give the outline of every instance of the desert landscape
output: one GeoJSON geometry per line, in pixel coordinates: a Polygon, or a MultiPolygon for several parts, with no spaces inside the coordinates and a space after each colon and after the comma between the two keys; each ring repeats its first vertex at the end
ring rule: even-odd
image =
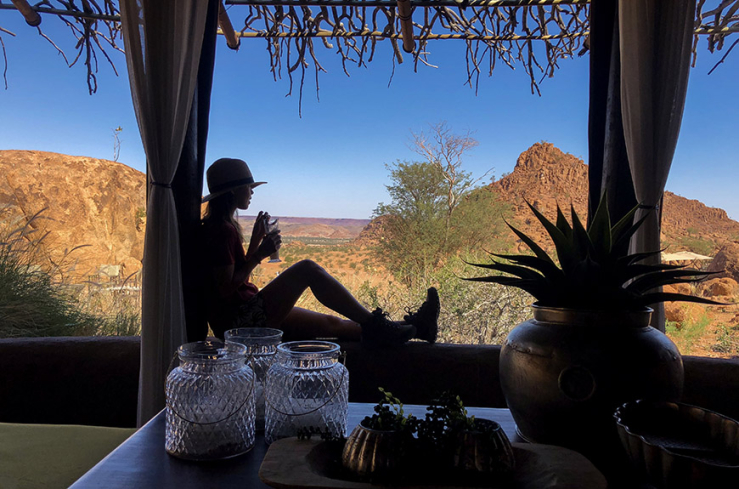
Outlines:
{"type": "MultiPolygon", "coordinates": [[[[145,224],[145,175],[121,164],[110,161],[33,151],[0,151],[0,206],[4,225],[21,222],[40,212],[42,217],[32,223],[39,233],[48,233],[48,257],[57,261],[66,260],[65,272],[77,282],[135,286],[140,268],[145,224]]],[[[736,306],[739,294],[739,223],[728,218],[725,211],[708,207],[697,201],[666,192],[664,197],[662,243],[667,253],[687,251],[710,258],[687,263],[692,266],[721,271],[712,278],[682,291],[712,298],[728,305],[721,306],[675,303],[666,303],[667,332],[685,354],[719,357],[739,356],[739,310],[736,306]]],[[[311,259],[322,265],[358,295],[377,295],[379,291],[400,290],[391,273],[372,250],[383,234],[383,219],[343,219],[278,216],[284,241],[281,263],[265,263],[255,273],[254,280],[260,287],[285,268],[302,259],[311,259]]],[[[557,204],[567,209],[571,204],[581,216],[587,212],[587,166],[579,159],[543,141],[521,153],[514,170],[485,188],[509,208],[511,222],[546,248],[549,244],[542,229],[526,208],[527,199],[547,216],[554,216],[557,204]]],[[[495,239],[504,249],[494,251],[522,251],[522,244],[509,233],[495,239]]],[[[309,294],[300,304],[306,307],[321,308],[309,294]]],[[[248,213],[240,217],[248,230],[253,219],[248,213]]]]}

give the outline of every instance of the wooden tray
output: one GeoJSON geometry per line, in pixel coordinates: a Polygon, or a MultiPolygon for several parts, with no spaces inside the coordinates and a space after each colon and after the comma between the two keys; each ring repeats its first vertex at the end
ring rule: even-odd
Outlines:
{"type": "MultiPolygon", "coordinates": [[[[290,489],[366,489],[378,486],[369,483],[346,479],[346,471],[341,465],[342,444],[335,442],[325,442],[318,440],[299,440],[295,437],[275,441],[269,448],[260,469],[259,475],[261,480],[272,487],[290,489]]],[[[468,489],[477,487],[508,489],[605,489],[607,485],[605,478],[585,457],[576,452],[556,446],[522,443],[512,443],[517,468],[510,478],[491,483],[459,486],[436,485],[432,483],[393,485],[405,489],[418,489],[432,487],[440,489],[468,489]]]]}

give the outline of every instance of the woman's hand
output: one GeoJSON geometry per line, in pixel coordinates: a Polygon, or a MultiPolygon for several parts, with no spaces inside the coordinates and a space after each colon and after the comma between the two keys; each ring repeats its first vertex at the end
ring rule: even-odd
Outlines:
{"type": "Polygon", "coordinates": [[[270,216],[267,212],[260,211],[255,220],[246,255],[247,259],[253,256],[257,252],[260,245],[267,233],[268,223],[270,216]]]}
{"type": "Polygon", "coordinates": [[[271,216],[266,212],[260,211],[254,222],[252,234],[252,240],[256,240],[258,244],[267,233],[268,222],[271,216]]]}
{"type": "Polygon", "coordinates": [[[272,254],[279,250],[281,246],[281,236],[279,231],[275,231],[265,235],[257,251],[256,255],[260,260],[270,256],[272,254]]]}

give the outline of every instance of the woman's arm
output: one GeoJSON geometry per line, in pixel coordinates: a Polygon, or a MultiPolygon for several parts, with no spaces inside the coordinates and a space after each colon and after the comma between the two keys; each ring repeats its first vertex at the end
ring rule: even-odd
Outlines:
{"type": "Polygon", "coordinates": [[[279,234],[271,234],[263,237],[261,242],[251,256],[247,256],[245,262],[237,268],[234,263],[226,266],[213,268],[213,277],[218,287],[218,291],[221,297],[228,298],[237,290],[239,286],[248,281],[253,270],[266,258],[278,249],[281,243],[281,239],[279,234]]]}

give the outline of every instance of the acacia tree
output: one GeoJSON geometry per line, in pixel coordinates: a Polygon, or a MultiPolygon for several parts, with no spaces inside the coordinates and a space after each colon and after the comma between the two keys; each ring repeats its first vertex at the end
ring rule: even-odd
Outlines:
{"type": "Polygon", "coordinates": [[[443,239],[447,240],[451,231],[453,215],[459,204],[461,198],[492,172],[492,168],[487,171],[479,178],[473,179],[470,173],[462,170],[463,159],[466,153],[478,146],[478,141],[472,137],[472,132],[468,131],[462,135],[455,134],[445,121],[430,125],[429,132],[411,133],[412,137],[411,149],[422,157],[439,172],[443,179],[443,185],[445,192],[445,221],[446,231],[443,239]]]}
{"type": "Polygon", "coordinates": [[[462,136],[455,134],[443,123],[432,126],[430,135],[413,133],[413,149],[427,159],[423,162],[399,161],[387,167],[390,173],[391,184],[386,187],[392,200],[390,204],[379,204],[374,216],[383,216],[383,237],[378,248],[379,253],[397,278],[409,286],[425,286],[431,281],[431,273],[445,263],[450,256],[478,247],[498,234],[502,223],[503,207],[490,189],[475,187],[490,171],[476,179],[462,169],[463,156],[478,144],[468,133],[462,136]]]}

